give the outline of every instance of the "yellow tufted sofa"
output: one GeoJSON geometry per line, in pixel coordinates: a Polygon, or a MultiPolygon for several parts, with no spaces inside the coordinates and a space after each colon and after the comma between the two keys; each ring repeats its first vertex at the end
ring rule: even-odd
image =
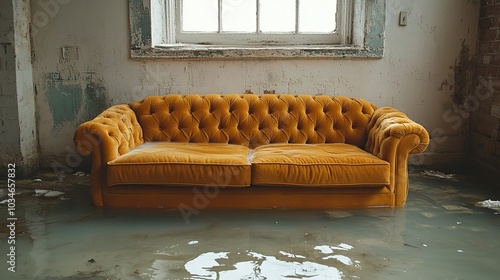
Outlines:
{"type": "Polygon", "coordinates": [[[125,105],[112,106],[92,120],[81,124],[75,132],[74,141],[81,155],[92,155],[91,188],[93,203],[98,206],[164,208],[189,207],[189,209],[212,208],[297,208],[308,209],[353,208],[379,206],[401,206],[405,204],[408,190],[407,155],[424,152],[429,142],[427,131],[398,110],[388,107],[379,108],[365,100],[345,97],[279,94],[171,95],[153,96],[125,105]]]}

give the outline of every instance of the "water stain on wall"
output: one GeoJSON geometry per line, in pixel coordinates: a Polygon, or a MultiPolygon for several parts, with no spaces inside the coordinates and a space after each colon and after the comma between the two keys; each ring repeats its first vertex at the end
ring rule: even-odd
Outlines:
{"type": "Polygon", "coordinates": [[[463,105],[465,101],[468,94],[472,92],[472,82],[474,66],[474,60],[470,54],[470,50],[464,39],[462,43],[461,51],[453,69],[454,69],[454,84],[453,88],[452,97],[454,104],[459,106],[463,105]]]}
{"type": "Polygon", "coordinates": [[[48,73],[47,82],[45,93],[51,113],[53,121],[53,130],[58,128],[66,122],[74,122],[79,123],[91,119],[108,107],[107,89],[99,76],[94,72],[87,72],[82,75],[76,75],[78,79],[67,80],[63,80],[58,73],[48,73]]]}
{"type": "Polygon", "coordinates": [[[108,107],[109,107],[107,95],[107,90],[105,86],[104,86],[102,82],[97,82],[90,80],[86,85],[84,92],[84,97],[85,99],[83,115],[82,114],[81,119],[86,121],[93,118],[103,111],[108,107]]]}

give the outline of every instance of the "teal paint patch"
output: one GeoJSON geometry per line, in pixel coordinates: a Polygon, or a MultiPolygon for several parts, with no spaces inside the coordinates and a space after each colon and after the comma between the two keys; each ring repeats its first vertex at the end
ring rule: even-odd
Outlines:
{"type": "Polygon", "coordinates": [[[65,83],[48,83],[46,92],[45,92],[52,115],[54,127],[57,127],[68,121],[74,121],[77,117],[79,111],[82,105],[83,99],[83,95],[82,88],[80,83],[73,83],[69,84],[65,83]]]}
{"type": "Polygon", "coordinates": [[[91,81],[87,83],[84,91],[85,97],[84,111],[82,115],[82,121],[90,120],[96,116],[109,107],[107,100],[107,90],[103,84],[91,81]]]}
{"type": "Polygon", "coordinates": [[[45,93],[53,120],[53,129],[56,130],[65,122],[80,123],[90,120],[103,111],[109,106],[107,90],[103,82],[102,76],[95,72],[78,73],[75,77],[79,78],[75,80],[64,80],[59,73],[52,72],[47,74],[47,85],[45,93]]]}
{"type": "Polygon", "coordinates": [[[144,5],[145,0],[129,0],[129,9],[130,31],[130,46],[131,50],[143,49],[147,49],[151,48],[152,44],[151,17],[151,12],[150,7],[144,5]]]}

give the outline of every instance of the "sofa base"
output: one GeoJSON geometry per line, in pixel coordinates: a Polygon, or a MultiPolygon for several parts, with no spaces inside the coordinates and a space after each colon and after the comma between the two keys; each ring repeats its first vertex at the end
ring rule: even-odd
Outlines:
{"type": "Polygon", "coordinates": [[[205,209],[327,209],[381,207],[390,207],[395,206],[395,195],[385,187],[356,187],[328,189],[324,188],[261,187],[234,188],[228,189],[213,187],[198,188],[172,187],[142,186],[119,186],[108,188],[103,198],[104,206],[109,207],[132,208],[152,208],[183,209],[189,211],[197,211],[205,209]]]}

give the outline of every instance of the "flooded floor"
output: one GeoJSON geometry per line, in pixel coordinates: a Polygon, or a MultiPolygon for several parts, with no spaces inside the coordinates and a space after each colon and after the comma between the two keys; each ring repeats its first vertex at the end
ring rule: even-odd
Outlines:
{"type": "MultiPolygon", "coordinates": [[[[262,210],[242,211],[203,211],[185,220],[178,210],[135,210],[101,209],[92,207],[88,187],[90,177],[80,174],[70,174],[60,177],[46,173],[18,182],[16,202],[15,273],[9,271],[9,230],[5,225],[0,228],[0,250],[3,260],[0,269],[0,279],[294,279],[500,279],[500,210],[479,207],[476,202],[500,199],[500,184],[480,183],[480,179],[469,176],[440,176],[444,174],[416,171],[411,172],[409,197],[406,207],[395,209],[381,208],[353,210],[309,211],[262,210]]],[[[7,221],[7,207],[5,203],[0,208],[0,220],[7,221]]],[[[0,201],[7,198],[6,189],[0,189],[0,201]]]]}

